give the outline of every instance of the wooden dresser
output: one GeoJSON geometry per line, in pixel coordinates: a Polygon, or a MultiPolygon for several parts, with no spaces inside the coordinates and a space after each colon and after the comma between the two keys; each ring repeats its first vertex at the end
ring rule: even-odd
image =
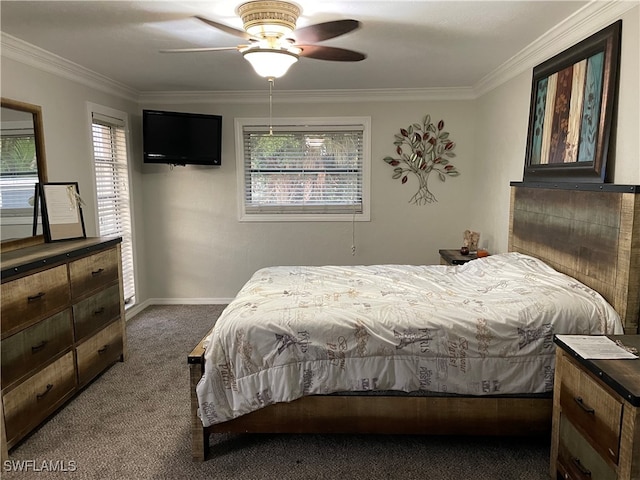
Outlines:
{"type": "MultiPolygon", "coordinates": [[[[556,368],[554,392],[551,463],[551,476],[555,479],[592,480],[640,480],[640,359],[620,360],[591,360],[582,358],[557,337],[556,368]]],[[[640,335],[610,336],[610,338],[622,340],[623,344],[640,348],[640,335]]]]}
{"type": "Polygon", "coordinates": [[[1,343],[2,451],[4,457],[7,451],[101,372],[118,360],[125,360],[126,344],[120,251],[121,239],[104,237],[43,244],[3,253],[1,260],[1,343]]]}

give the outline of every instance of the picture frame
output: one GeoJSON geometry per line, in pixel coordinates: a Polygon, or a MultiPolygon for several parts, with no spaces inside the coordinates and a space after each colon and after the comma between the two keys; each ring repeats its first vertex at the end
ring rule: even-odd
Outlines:
{"type": "Polygon", "coordinates": [[[45,242],[52,242],[73,239],[86,238],[86,234],[77,182],[52,182],[52,183],[39,183],[39,194],[41,201],[41,207],[43,230],[45,242]]]}
{"type": "Polygon", "coordinates": [[[613,159],[609,157],[619,79],[620,51],[622,20],[619,20],[566,50],[533,68],[529,121],[523,181],[601,183],[611,182],[613,159]]]}

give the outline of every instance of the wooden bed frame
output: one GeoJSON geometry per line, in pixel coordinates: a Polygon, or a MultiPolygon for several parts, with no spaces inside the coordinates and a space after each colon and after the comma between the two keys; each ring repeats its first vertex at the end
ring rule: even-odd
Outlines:
{"type": "MultiPolygon", "coordinates": [[[[621,316],[626,333],[638,333],[638,318],[640,310],[640,186],[594,185],[556,185],[512,183],[509,236],[509,251],[517,251],[540,258],[558,270],[570,275],[600,292],[621,316]]],[[[197,414],[196,386],[204,372],[204,351],[201,341],[188,357],[190,377],[192,456],[194,460],[205,461],[209,452],[209,437],[211,433],[331,433],[510,435],[551,434],[552,398],[436,396],[309,396],[287,403],[278,403],[229,421],[205,428],[197,414]]]]}

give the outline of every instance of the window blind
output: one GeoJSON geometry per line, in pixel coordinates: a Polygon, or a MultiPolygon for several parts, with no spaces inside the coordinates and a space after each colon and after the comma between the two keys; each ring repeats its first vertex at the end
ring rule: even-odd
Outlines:
{"type": "Polygon", "coordinates": [[[33,199],[35,191],[35,185],[38,181],[36,149],[33,128],[12,128],[8,129],[3,127],[3,132],[0,141],[1,152],[0,173],[0,184],[2,185],[0,197],[0,206],[6,214],[8,209],[14,209],[14,213],[22,212],[28,214],[33,211],[33,199]],[[27,209],[22,211],[17,209],[27,209]]]}
{"type": "Polygon", "coordinates": [[[364,162],[363,127],[350,125],[315,125],[311,126],[283,126],[273,127],[273,133],[265,126],[243,126],[244,174],[244,205],[246,214],[358,214],[363,212],[363,168],[364,162]]]}
{"type": "Polygon", "coordinates": [[[135,303],[134,267],[128,169],[127,142],[124,124],[122,120],[93,113],[92,130],[94,161],[98,216],[99,220],[98,225],[100,235],[115,236],[122,236],[122,269],[125,304],[135,303]]]}

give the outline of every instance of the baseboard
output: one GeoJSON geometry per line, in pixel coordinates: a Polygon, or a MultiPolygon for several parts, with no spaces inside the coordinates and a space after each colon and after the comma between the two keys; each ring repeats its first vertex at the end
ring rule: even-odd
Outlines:
{"type": "Polygon", "coordinates": [[[234,299],[231,298],[150,298],[138,304],[133,305],[126,310],[126,320],[128,321],[148,307],[155,305],[196,305],[200,304],[205,305],[225,305],[229,303],[234,299]]]}

